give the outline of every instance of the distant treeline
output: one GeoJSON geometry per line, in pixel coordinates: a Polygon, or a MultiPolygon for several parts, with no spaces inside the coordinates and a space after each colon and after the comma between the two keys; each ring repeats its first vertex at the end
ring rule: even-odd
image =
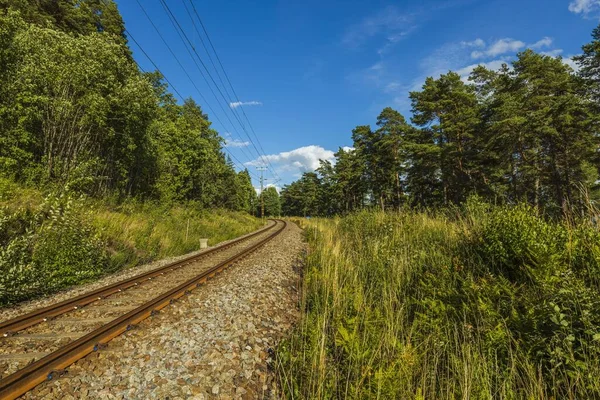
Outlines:
{"type": "Polygon", "coordinates": [[[237,172],[222,150],[223,141],[199,106],[191,98],[179,105],[158,72],[144,73],[140,71],[127,44],[124,23],[113,0],[0,0],[0,176],[28,185],[61,187],[98,197],[134,198],[177,202],[194,201],[203,207],[218,207],[255,212],[256,196],[248,171],[237,172]]]}
{"type": "Polygon", "coordinates": [[[410,125],[400,113],[390,108],[384,109],[377,119],[377,129],[360,125],[352,131],[353,150],[340,149],[335,155],[335,162],[322,161],[317,173],[305,173],[299,180],[283,188],[282,195],[283,213],[289,215],[328,215],[344,213],[367,207],[386,209],[405,207],[435,207],[462,203],[472,194],[497,203],[528,203],[551,216],[585,208],[597,199],[600,161],[599,145],[600,89],[600,27],[594,30],[592,42],[583,46],[583,54],[574,58],[579,68],[576,72],[559,57],[555,58],[527,50],[519,54],[512,66],[504,65],[496,72],[481,66],[474,69],[466,83],[455,71],[436,78],[427,78],[421,91],[410,92],[413,116],[410,125]]]}

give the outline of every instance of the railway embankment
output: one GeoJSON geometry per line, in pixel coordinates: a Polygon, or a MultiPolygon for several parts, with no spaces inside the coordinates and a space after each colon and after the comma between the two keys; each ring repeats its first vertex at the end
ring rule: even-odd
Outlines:
{"type": "MultiPolygon", "coordinates": [[[[98,347],[90,354],[71,365],[52,374],[52,378],[25,394],[25,398],[260,398],[276,394],[277,388],[273,373],[274,352],[279,340],[287,334],[297,318],[298,289],[297,260],[304,246],[300,229],[296,225],[272,222],[271,227],[178,261],[144,267],[144,272],[137,275],[139,283],[131,285],[131,277],[122,274],[80,289],[85,292],[95,292],[122,282],[128,282],[121,291],[100,297],[96,301],[5,337],[0,348],[8,368],[11,353],[16,355],[11,362],[23,361],[16,350],[25,347],[36,357],[48,350],[53,351],[75,339],[76,333],[102,327],[110,319],[149,302],[155,297],[193,276],[198,276],[202,285],[195,290],[185,290],[186,294],[146,319],[135,323],[120,336],[98,347]],[[233,265],[218,274],[210,274],[216,265],[233,265]],[[252,251],[240,258],[240,253],[252,251]],[[169,266],[178,266],[173,272],[169,266]],[[51,326],[59,330],[52,333],[51,326]]],[[[2,318],[29,311],[37,305],[33,303],[2,314],[2,318]]],[[[64,293],[45,300],[51,303],[64,302],[68,294],[64,293]]]]}

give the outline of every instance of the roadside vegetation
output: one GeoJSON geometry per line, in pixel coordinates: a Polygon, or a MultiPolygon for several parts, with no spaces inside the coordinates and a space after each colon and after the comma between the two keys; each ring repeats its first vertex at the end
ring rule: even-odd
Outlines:
{"type": "Polygon", "coordinates": [[[206,210],[194,203],[161,205],[154,203],[131,200],[113,204],[71,193],[47,194],[31,189],[23,189],[10,182],[0,180],[0,269],[0,306],[6,305],[44,295],[78,284],[90,281],[108,273],[166,257],[180,255],[199,249],[199,238],[209,238],[209,245],[234,238],[258,229],[263,222],[247,213],[221,209],[206,210]]]}
{"type": "Polygon", "coordinates": [[[278,371],[282,387],[289,398],[307,398],[456,399],[460,398],[495,399],[575,399],[600,397],[600,244],[600,231],[588,220],[549,222],[530,206],[490,206],[473,197],[462,209],[431,213],[406,211],[389,213],[366,211],[342,218],[304,220],[304,225],[310,246],[303,277],[302,318],[291,339],[280,346],[278,353],[278,371]]]}
{"type": "Polygon", "coordinates": [[[311,218],[302,220],[310,246],[304,270],[300,321],[291,338],[278,347],[277,364],[281,387],[290,399],[600,399],[600,232],[598,225],[599,180],[600,27],[575,59],[576,71],[561,59],[527,50],[518,54],[516,61],[495,71],[479,66],[466,78],[454,72],[427,78],[420,90],[409,93],[413,114],[409,123],[402,114],[388,107],[377,117],[377,127],[359,126],[352,131],[353,147],[338,149],[334,162],[322,161],[316,172],[308,172],[281,191],[283,214],[311,218]]]}

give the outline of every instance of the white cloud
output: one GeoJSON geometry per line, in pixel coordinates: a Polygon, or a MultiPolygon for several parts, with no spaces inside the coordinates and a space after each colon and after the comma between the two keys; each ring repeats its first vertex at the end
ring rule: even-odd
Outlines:
{"type": "Polygon", "coordinates": [[[244,141],[237,139],[225,139],[225,143],[224,146],[228,148],[235,148],[248,147],[251,143],[248,141],[244,141]]]}
{"type": "MultiPolygon", "coordinates": [[[[471,52],[471,58],[475,59],[484,58],[493,58],[503,54],[516,52],[528,47],[537,50],[549,47],[553,44],[553,39],[549,37],[545,37],[534,43],[528,44],[520,40],[516,40],[509,38],[505,38],[498,40],[490,45],[487,49],[478,50],[471,52]]],[[[485,42],[479,42],[480,38],[472,42],[462,42],[463,47],[476,47],[485,48],[485,42]],[[478,42],[478,46],[474,45],[478,42]]]]}
{"type": "Polygon", "coordinates": [[[477,66],[481,65],[490,70],[494,71],[499,69],[502,65],[508,62],[503,59],[498,59],[500,60],[495,60],[483,63],[472,64],[465,67],[459,69],[454,72],[458,73],[465,81],[470,74],[477,66]]]}
{"type": "Polygon", "coordinates": [[[552,50],[539,53],[546,56],[555,57],[556,57],[563,53],[563,49],[556,49],[552,50]]]}
{"type": "Polygon", "coordinates": [[[416,29],[416,26],[412,26],[401,32],[392,34],[387,37],[385,43],[377,52],[380,56],[384,56],[387,53],[402,39],[416,29]]]}
{"type": "Polygon", "coordinates": [[[278,170],[285,172],[298,172],[302,173],[316,170],[319,166],[319,159],[334,161],[334,152],[315,145],[309,145],[286,152],[282,152],[278,154],[266,155],[244,164],[247,166],[263,166],[265,162],[269,162],[275,166],[278,170]]]}
{"type": "Polygon", "coordinates": [[[544,38],[535,43],[532,44],[528,47],[531,47],[533,49],[539,49],[544,47],[548,47],[552,45],[553,41],[553,39],[549,37],[544,37],[544,38]]]}
{"type": "Polygon", "coordinates": [[[258,101],[251,101],[245,102],[240,101],[236,102],[231,102],[230,105],[231,108],[234,109],[241,106],[262,106],[263,104],[262,102],[258,101]]]}
{"type": "Polygon", "coordinates": [[[571,55],[570,57],[567,57],[563,58],[563,63],[564,63],[572,68],[575,72],[579,71],[580,67],[573,59],[571,55]]]}
{"type": "Polygon", "coordinates": [[[223,136],[224,138],[224,147],[231,148],[239,148],[248,147],[251,143],[251,142],[238,139],[234,138],[233,137],[230,132],[224,132],[223,136]]]}
{"type": "Polygon", "coordinates": [[[479,58],[488,57],[495,57],[499,55],[511,52],[515,52],[525,47],[526,45],[525,43],[519,40],[514,40],[509,38],[505,38],[499,40],[494,43],[487,49],[483,51],[475,51],[471,53],[471,57],[475,59],[479,58]]]}
{"type": "Polygon", "coordinates": [[[593,11],[597,10],[600,5],[600,0],[573,0],[569,5],[568,9],[572,12],[578,14],[582,14],[587,15],[593,11]]]}
{"type": "Polygon", "coordinates": [[[461,42],[461,45],[465,47],[472,47],[481,48],[485,47],[486,44],[485,41],[480,38],[478,38],[472,41],[465,41],[461,42]]]}
{"type": "MultiPolygon", "coordinates": [[[[277,191],[279,193],[281,193],[281,187],[271,183],[264,185],[265,190],[266,189],[270,187],[274,187],[277,191]]],[[[257,195],[260,195],[261,191],[260,186],[258,187],[254,187],[255,190],[257,195]]]]}

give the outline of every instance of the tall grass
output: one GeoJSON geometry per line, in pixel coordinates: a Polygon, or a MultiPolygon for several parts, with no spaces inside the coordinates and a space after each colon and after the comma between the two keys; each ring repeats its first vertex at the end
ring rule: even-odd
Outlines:
{"type": "Polygon", "coordinates": [[[42,196],[39,191],[21,188],[10,182],[0,180],[0,306],[10,304],[55,292],[64,288],[93,280],[108,273],[157,259],[184,254],[200,248],[200,238],[208,238],[211,245],[257,230],[263,224],[260,220],[247,214],[222,210],[204,210],[191,204],[185,205],[163,205],[131,201],[117,205],[71,196],[67,194],[42,196]]]}
{"type": "Polygon", "coordinates": [[[258,229],[262,224],[261,220],[243,212],[235,212],[224,210],[205,210],[191,206],[160,206],[150,203],[131,203],[114,208],[108,208],[100,205],[92,216],[92,223],[107,244],[107,249],[112,255],[112,263],[119,267],[171,256],[181,255],[198,249],[200,238],[209,238],[209,245],[234,238],[258,229]]]}
{"type": "Polygon", "coordinates": [[[600,235],[594,226],[584,221],[569,224],[547,222],[528,207],[491,207],[474,202],[460,212],[431,214],[412,212],[395,213],[363,212],[340,219],[312,219],[304,223],[310,246],[303,279],[302,318],[292,337],[281,345],[278,352],[278,370],[282,386],[288,398],[321,399],[337,398],[426,399],[487,399],[600,398],[600,307],[598,283],[600,259],[600,235]]]}

